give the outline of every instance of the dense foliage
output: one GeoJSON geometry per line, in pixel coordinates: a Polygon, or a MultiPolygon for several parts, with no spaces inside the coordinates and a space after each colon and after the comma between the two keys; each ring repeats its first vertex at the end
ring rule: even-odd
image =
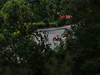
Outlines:
{"type": "MultiPolygon", "coordinates": [[[[100,75],[100,24],[100,1],[98,0],[0,0],[0,74],[3,75],[100,75]],[[69,14],[73,16],[72,20],[70,22],[76,25],[72,26],[72,31],[65,35],[67,37],[65,45],[61,44],[57,49],[56,47],[54,51],[48,46],[50,45],[45,45],[45,43],[46,37],[41,36],[40,34],[35,31],[39,27],[44,27],[47,25],[51,25],[50,22],[59,23],[61,23],[54,26],[64,25],[62,23],[67,21],[66,20],[62,21],[57,17],[60,15],[67,15],[65,14],[69,14]],[[40,39],[39,43],[36,42],[34,38],[37,38],[35,37],[40,37],[40,39]],[[40,24],[35,24],[39,22],[40,24]]],[[[51,26],[46,26],[49,27],[51,26]]]]}

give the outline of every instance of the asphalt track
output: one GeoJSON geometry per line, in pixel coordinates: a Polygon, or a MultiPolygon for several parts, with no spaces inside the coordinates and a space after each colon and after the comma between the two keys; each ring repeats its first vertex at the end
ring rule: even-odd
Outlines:
{"type": "Polygon", "coordinates": [[[48,40],[47,43],[52,45],[49,47],[54,48],[60,44],[60,41],[54,41],[53,38],[58,36],[63,40],[64,39],[63,36],[62,36],[65,30],[65,29],[70,30],[71,30],[71,25],[66,25],[62,27],[55,27],[42,29],[39,29],[36,31],[41,32],[47,32],[48,36],[48,40]]]}

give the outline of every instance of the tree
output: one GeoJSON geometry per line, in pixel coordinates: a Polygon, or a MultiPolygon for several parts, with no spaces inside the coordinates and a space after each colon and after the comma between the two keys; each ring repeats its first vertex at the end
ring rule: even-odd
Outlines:
{"type": "Polygon", "coordinates": [[[75,39],[71,39],[67,41],[68,45],[67,43],[67,54],[69,51],[70,56],[72,56],[72,60],[74,61],[73,66],[71,66],[73,75],[93,75],[100,74],[99,72],[100,68],[99,69],[100,64],[98,64],[100,57],[99,52],[100,54],[99,47],[99,40],[100,34],[99,36],[100,28],[100,23],[98,19],[100,19],[100,10],[97,9],[100,8],[98,5],[100,2],[98,0],[94,1],[96,0],[89,1],[91,0],[80,0],[76,1],[72,0],[73,3],[72,4],[70,8],[71,12],[72,13],[74,17],[73,19],[73,23],[77,23],[74,25],[76,25],[73,31],[74,33],[73,37],[74,36],[76,37],[75,39]],[[98,1],[99,3],[95,2],[98,1]]]}
{"type": "Polygon", "coordinates": [[[69,14],[69,5],[68,0],[67,1],[65,0],[57,1],[59,0],[26,0],[29,4],[30,8],[32,8],[33,12],[35,15],[34,16],[36,21],[49,21],[47,22],[52,21],[59,21],[58,18],[58,16],[62,15],[66,15],[69,14]],[[65,7],[67,8],[64,8],[65,7]]]}
{"type": "MultiPolygon", "coordinates": [[[[39,44],[37,44],[35,40],[33,38],[34,35],[33,34],[36,29],[33,27],[35,26],[27,25],[24,23],[31,22],[32,22],[33,18],[33,14],[31,10],[28,6],[24,1],[25,0],[19,0],[21,1],[15,0],[9,0],[11,1],[7,1],[4,5],[4,6],[0,11],[0,60],[1,58],[0,63],[0,67],[2,70],[5,66],[5,69],[6,67],[5,72],[7,68],[12,72],[10,73],[8,73],[8,69],[7,72],[8,74],[16,75],[16,71],[20,72],[19,73],[21,75],[23,74],[23,69],[24,69],[28,70],[30,74],[34,75],[33,74],[37,75],[39,73],[42,75],[43,70],[42,70],[44,67],[45,62],[48,57],[46,56],[49,54],[47,50],[49,50],[49,46],[48,48],[43,44],[45,43],[39,44]],[[21,72],[20,70],[18,71],[18,69],[22,69],[21,72]]],[[[4,74],[4,72],[1,73],[4,74]]]]}
{"type": "Polygon", "coordinates": [[[18,0],[11,0],[6,2],[1,10],[2,13],[4,13],[4,19],[5,23],[10,24],[21,24],[25,22],[32,22],[33,18],[33,14],[31,10],[27,4],[26,4],[24,0],[16,1],[18,0]],[[16,15],[16,16],[15,17],[15,15],[16,15]]]}
{"type": "Polygon", "coordinates": [[[0,0],[0,10],[6,2],[8,0],[0,0]]]}

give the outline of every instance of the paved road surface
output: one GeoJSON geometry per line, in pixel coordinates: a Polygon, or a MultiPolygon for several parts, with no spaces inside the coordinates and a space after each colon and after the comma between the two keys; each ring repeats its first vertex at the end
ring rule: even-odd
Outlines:
{"type": "Polygon", "coordinates": [[[59,27],[55,28],[57,27],[52,28],[40,29],[36,30],[42,32],[47,32],[48,34],[48,43],[52,45],[49,47],[54,48],[60,44],[60,41],[54,41],[53,38],[58,36],[59,38],[63,39],[63,35],[62,37],[63,34],[66,29],[69,30],[71,29],[71,26],[70,25],[66,26],[68,25],[61,27],[59,27]]]}

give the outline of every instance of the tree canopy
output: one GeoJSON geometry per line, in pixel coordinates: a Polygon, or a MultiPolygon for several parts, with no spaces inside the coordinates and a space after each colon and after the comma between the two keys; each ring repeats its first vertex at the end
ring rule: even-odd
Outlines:
{"type": "Polygon", "coordinates": [[[54,75],[99,75],[100,73],[100,23],[100,9],[99,11],[100,5],[100,1],[98,0],[0,0],[0,74],[3,75],[54,75]],[[41,27],[47,25],[46,27],[50,27],[48,22],[54,22],[61,23],[56,25],[57,26],[64,25],[63,21],[64,22],[68,23],[67,20],[62,20],[58,19],[59,15],[63,16],[68,14],[73,16],[74,17],[70,20],[71,24],[75,25],[71,25],[72,31],[68,33],[65,35],[67,39],[65,40],[65,44],[61,43],[61,45],[53,50],[52,50],[48,44],[45,44],[46,37],[47,35],[45,34],[44,38],[40,33],[36,32],[36,29],[40,27],[35,23],[42,22],[41,27]],[[39,44],[35,41],[35,37],[39,40],[39,44]],[[38,39],[37,37],[41,37],[38,39]],[[45,25],[43,24],[46,23],[45,25]]]}

